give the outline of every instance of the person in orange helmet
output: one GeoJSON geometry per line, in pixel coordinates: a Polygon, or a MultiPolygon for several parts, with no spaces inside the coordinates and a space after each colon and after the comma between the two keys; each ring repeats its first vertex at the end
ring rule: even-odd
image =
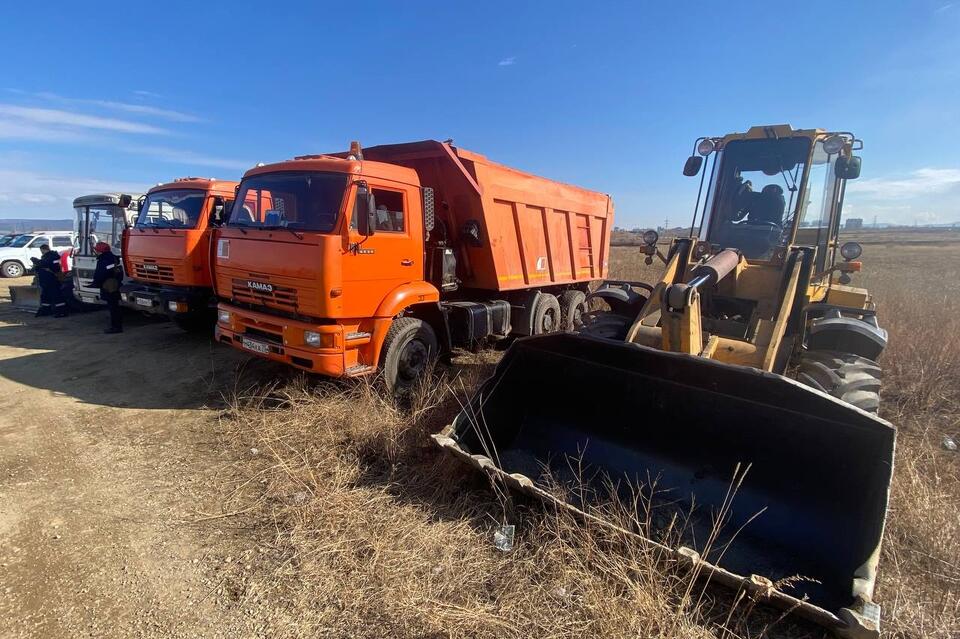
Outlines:
{"type": "Polygon", "coordinates": [[[97,255],[97,263],[93,281],[91,283],[91,287],[99,287],[100,291],[99,296],[108,306],[110,324],[104,332],[110,334],[122,332],[122,314],[120,306],[120,287],[123,277],[122,265],[118,257],[112,253],[110,245],[105,242],[97,242],[93,250],[97,255]]]}

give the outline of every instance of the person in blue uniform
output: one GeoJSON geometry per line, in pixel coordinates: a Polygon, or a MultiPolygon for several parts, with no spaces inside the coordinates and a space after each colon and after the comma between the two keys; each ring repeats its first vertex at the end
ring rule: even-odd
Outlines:
{"type": "Polygon", "coordinates": [[[41,291],[40,298],[40,306],[35,316],[43,316],[52,315],[56,317],[65,317],[67,313],[67,305],[62,293],[62,285],[60,279],[61,270],[59,253],[50,249],[49,245],[44,244],[40,246],[41,258],[31,258],[41,291]]]}
{"type": "Polygon", "coordinates": [[[109,312],[109,326],[104,332],[109,334],[122,333],[122,314],[120,306],[120,286],[123,276],[122,265],[118,257],[112,253],[110,245],[104,242],[99,242],[94,246],[94,251],[97,255],[97,264],[91,286],[100,288],[100,299],[107,304],[109,312]]]}

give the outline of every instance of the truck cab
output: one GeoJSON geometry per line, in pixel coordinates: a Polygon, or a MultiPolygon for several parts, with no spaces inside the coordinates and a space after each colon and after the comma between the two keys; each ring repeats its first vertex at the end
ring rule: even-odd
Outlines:
{"type": "Polygon", "coordinates": [[[73,249],[73,272],[74,296],[84,304],[103,304],[99,297],[99,290],[90,285],[96,268],[97,257],[93,246],[102,241],[110,245],[112,250],[118,257],[122,257],[122,240],[125,229],[135,221],[138,212],[137,205],[142,196],[138,194],[109,193],[80,196],[72,202],[76,213],[76,238],[73,249]]]}
{"type": "Polygon", "coordinates": [[[328,376],[366,376],[382,369],[389,389],[399,389],[419,378],[431,357],[455,347],[474,348],[489,340],[559,330],[563,319],[573,317],[589,283],[603,277],[606,270],[613,210],[608,196],[517,171],[445,142],[421,141],[361,149],[355,142],[350,152],[304,156],[251,169],[243,177],[228,221],[216,231],[217,340],[248,352],[328,376]]]}
{"type": "Polygon", "coordinates": [[[136,220],[125,236],[123,257],[125,270],[129,281],[121,287],[121,301],[127,307],[148,313],[168,316],[185,329],[201,328],[212,324],[215,304],[211,256],[212,232],[232,205],[237,183],[209,178],[188,177],[160,184],[150,190],[140,204],[136,220]]]}

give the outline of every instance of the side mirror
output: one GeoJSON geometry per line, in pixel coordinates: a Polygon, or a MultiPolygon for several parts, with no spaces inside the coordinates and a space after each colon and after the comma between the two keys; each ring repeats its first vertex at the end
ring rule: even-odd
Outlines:
{"type": "Polygon", "coordinates": [[[835,174],[837,178],[851,180],[856,179],[860,176],[861,168],[861,156],[851,156],[849,157],[841,156],[837,158],[835,165],[835,174]]]}
{"type": "Polygon", "coordinates": [[[703,157],[696,155],[692,155],[687,159],[683,168],[683,175],[689,177],[696,176],[699,172],[703,163],[703,157]]]}
{"type": "Polygon", "coordinates": [[[360,234],[366,236],[370,236],[374,235],[377,221],[376,212],[375,201],[366,184],[362,182],[358,184],[356,196],[356,204],[354,214],[357,218],[357,228],[360,234]]]}

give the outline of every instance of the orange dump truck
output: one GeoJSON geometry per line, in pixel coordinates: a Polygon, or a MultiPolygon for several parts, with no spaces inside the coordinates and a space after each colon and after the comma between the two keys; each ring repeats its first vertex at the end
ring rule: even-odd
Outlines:
{"type": "Polygon", "coordinates": [[[125,232],[123,251],[124,268],[129,281],[121,287],[122,304],[131,308],[151,313],[167,315],[186,330],[212,325],[215,315],[216,298],[213,293],[212,258],[212,229],[219,225],[232,206],[238,182],[192,177],[186,177],[150,189],[142,203],[135,224],[125,232]]]}
{"type": "Polygon", "coordinates": [[[217,230],[216,287],[219,300],[216,338],[227,345],[331,377],[367,375],[382,370],[389,388],[405,389],[419,377],[432,356],[448,354],[454,347],[473,349],[489,341],[513,335],[534,335],[576,326],[587,286],[606,275],[614,206],[607,195],[527,174],[445,142],[423,141],[362,149],[354,142],[350,152],[307,156],[251,169],[243,176],[229,220],[217,230]]]}

